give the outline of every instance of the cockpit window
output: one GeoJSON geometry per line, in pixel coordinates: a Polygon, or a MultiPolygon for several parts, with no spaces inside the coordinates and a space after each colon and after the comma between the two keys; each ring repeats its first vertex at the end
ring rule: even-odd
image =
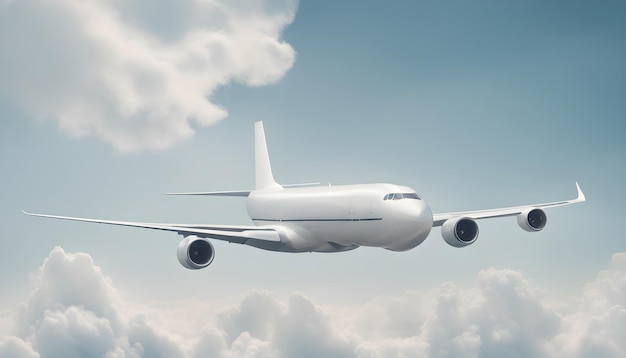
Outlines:
{"type": "Polygon", "coordinates": [[[418,193],[403,193],[403,198],[414,199],[420,200],[420,197],[416,194],[418,193]]]}
{"type": "Polygon", "coordinates": [[[390,193],[386,195],[385,195],[383,199],[384,200],[395,200],[408,199],[412,199],[421,200],[417,193],[390,193]]]}

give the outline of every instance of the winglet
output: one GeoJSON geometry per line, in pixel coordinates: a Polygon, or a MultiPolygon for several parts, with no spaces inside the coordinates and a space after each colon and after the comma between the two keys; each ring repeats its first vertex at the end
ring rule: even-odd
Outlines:
{"type": "Polygon", "coordinates": [[[586,201],[586,198],[578,183],[579,182],[576,182],[577,192],[577,197],[576,201],[578,202],[582,202],[586,201]]]}
{"type": "Polygon", "coordinates": [[[266,142],[263,124],[261,120],[255,123],[255,163],[256,185],[257,190],[261,189],[282,188],[274,179],[272,173],[266,142]]]}

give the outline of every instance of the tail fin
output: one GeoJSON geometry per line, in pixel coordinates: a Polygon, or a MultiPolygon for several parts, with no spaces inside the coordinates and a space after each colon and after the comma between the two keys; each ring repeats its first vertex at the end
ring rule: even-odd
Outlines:
{"type": "Polygon", "coordinates": [[[256,184],[256,190],[272,188],[283,188],[278,184],[276,183],[273,177],[268,153],[262,120],[255,123],[255,162],[256,184]]]}

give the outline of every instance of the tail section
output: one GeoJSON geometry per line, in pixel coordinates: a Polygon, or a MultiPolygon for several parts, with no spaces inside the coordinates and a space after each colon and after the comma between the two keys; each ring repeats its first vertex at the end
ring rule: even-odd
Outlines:
{"type": "Polygon", "coordinates": [[[272,172],[267,147],[262,120],[255,123],[255,163],[256,185],[256,190],[276,188],[283,188],[274,180],[272,172]]]}

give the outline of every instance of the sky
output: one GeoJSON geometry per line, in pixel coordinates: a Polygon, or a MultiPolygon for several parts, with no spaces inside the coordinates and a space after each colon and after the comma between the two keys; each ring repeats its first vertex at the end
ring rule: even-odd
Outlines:
{"type": "Polygon", "coordinates": [[[521,356],[620,357],[626,355],[626,241],[623,232],[626,172],[626,3],[619,1],[534,1],[412,2],[255,0],[251,1],[185,0],[130,1],[0,0],[0,255],[0,357],[494,357],[521,356]],[[539,233],[526,233],[510,218],[479,221],[480,237],[474,245],[460,249],[447,245],[436,228],[422,245],[401,254],[371,247],[338,254],[292,254],[268,252],[241,245],[214,242],[216,257],[210,267],[196,271],[185,270],[175,258],[179,238],[173,233],[40,219],[23,215],[20,210],[62,215],[136,221],[249,225],[243,198],[165,197],[165,192],[251,189],[254,185],[253,123],[263,119],[275,179],[282,184],[309,182],[340,184],[386,182],[414,187],[436,213],[491,208],[571,199],[578,181],[588,202],[548,210],[548,226],[539,233]]]}

